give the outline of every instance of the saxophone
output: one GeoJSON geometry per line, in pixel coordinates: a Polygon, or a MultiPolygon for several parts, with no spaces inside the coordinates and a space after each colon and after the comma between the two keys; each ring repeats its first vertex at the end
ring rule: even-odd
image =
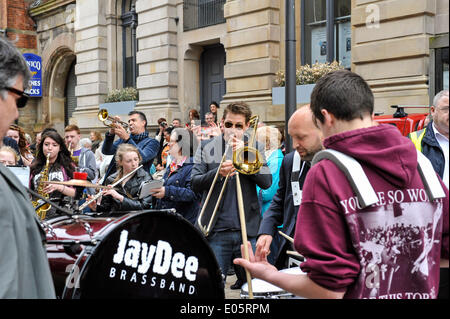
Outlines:
{"type": "Polygon", "coordinates": [[[71,158],[76,165],[77,166],[78,166],[79,160],[79,156],[75,156],[73,155],[74,151],[74,149],[73,149],[71,144],[69,144],[69,151],[71,155],[71,158]]]}
{"type": "MultiPolygon", "coordinates": [[[[41,176],[38,184],[37,193],[43,197],[47,199],[49,199],[49,194],[45,192],[44,191],[45,184],[44,182],[48,181],[49,173],[49,161],[50,153],[47,153],[46,157],[47,157],[45,166],[41,173],[41,176]]],[[[36,210],[36,213],[41,220],[45,220],[46,212],[51,208],[51,204],[46,203],[40,207],[36,210]]],[[[42,202],[41,200],[37,199],[37,200],[32,202],[33,207],[35,208],[39,206],[42,202]]]]}

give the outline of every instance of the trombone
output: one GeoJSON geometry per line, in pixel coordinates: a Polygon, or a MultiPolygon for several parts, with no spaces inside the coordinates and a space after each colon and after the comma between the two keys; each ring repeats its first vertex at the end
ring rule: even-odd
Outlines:
{"type": "MultiPolygon", "coordinates": [[[[250,120],[250,125],[254,127],[248,145],[234,151],[233,152],[233,165],[238,173],[246,175],[252,175],[258,173],[263,164],[261,160],[262,156],[258,150],[250,145],[253,145],[259,118],[258,116],[253,116],[250,120]]],[[[230,146],[228,143],[225,152],[222,158],[204,203],[198,217],[197,223],[200,229],[207,238],[211,230],[213,222],[221,201],[230,174],[227,175],[224,181],[212,214],[209,222],[202,226],[202,219],[216,182],[221,168],[226,159],[226,156],[230,146]]],[[[237,182],[239,182],[239,178],[236,174],[237,182]]],[[[243,211],[243,204],[242,209],[243,211]]]]}
{"type": "MultiPolygon", "coordinates": [[[[253,126],[253,130],[248,145],[234,151],[233,152],[233,165],[236,170],[236,189],[239,214],[244,252],[244,258],[249,261],[249,256],[247,235],[244,204],[239,174],[252,175],[259,172],[263,164],[261,160],[262,158],[260,153],[253,145],[259,119],[259,116],[253,116],[250,120],[250,126],[253,126]]],[[[201,220],[214,187],[221,167],[226,157],[229,146],[229,143],[225,152],[222,158],[204,204],[198,218],[198,224],[203,233],[207,236],[211,230],[212,224],[219,206],[220,202],[230,174],[229,172],[225,179],[210,220],[206,227],[201,224],[201,220]]],[[[250,273],[247,269],[245,269],[249,295],[250,299],[253,299],[252,281],[250,273]]]]}
{"type": "Polygon", "coordinates": [[[126,129],[128,128],[128,123],[127,123],[123,121],[118,121],[113,118],[114,117],[109,116],[108,111],[105,109],[100,109],[97,115],[99,120],[106,126],[112,128],[113,128],[113,126],[114,122],[118,123],[126,129]]]}

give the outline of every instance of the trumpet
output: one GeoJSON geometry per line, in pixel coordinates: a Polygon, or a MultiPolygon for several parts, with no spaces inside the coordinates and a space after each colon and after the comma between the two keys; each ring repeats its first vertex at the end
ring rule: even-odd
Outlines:
{"type": "Polygon", "coordinates": [[[108,127],[113,128],[113,124],[114,122],[118,123],[127,130],[129,124],[123,121],[118,121],[113,118],[114,117],[109,116],[108,111],[105,109],[100,109],[97,116],[100,121],[103,122],[104,125],[108,127]]]}

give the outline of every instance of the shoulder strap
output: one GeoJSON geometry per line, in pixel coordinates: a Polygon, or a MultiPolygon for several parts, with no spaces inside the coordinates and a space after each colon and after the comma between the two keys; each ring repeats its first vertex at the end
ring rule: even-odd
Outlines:
{"type": "Polygon", "coordinates": [[[361,166],[356,160],[349,156],[338,151],[328,149],[319,152],[315,155],[312,161],[312,165],[324,159],[330,160],[338,166],[341,171],[345,174],[350,183],[353,190],[357,196],[361,208],[365,208],[378,202],[378,198],[374,190],[361,166]]]}
{"type": "Polygon", "coordinates": [[[411,132],[409,135],[410,140],[412,141],[418,151],[421,152],[422,150],[422,146],[421,144],[426,131],[426,128],[423,129],[419,131],[411,132]]]}
{"type": "MultiPolygon", "coordinates": [[[[312,165],[324,159],[329,159],[339,167],[343,171],[350,183],[353,190],[357,196],[362,209],[378,202],[378,198],[375,192],[361,166],[355,159],[347,155],[337,151],[328,149],[317,153],[312,160],[312,165]]],[[[421,152],[417,150],[418,158],[418,170],[430,201],[433,201],[439,198],[445,198],[445,193],[430,161],[421,152]]]]}
{"type": "Polygon", "coordinates": [[[431,163],[427,157],[421,152],[417,149],[418,159],[418,170],[424,185],[426,191],[430,201],[434,201],[436,199],[441,198],[445,198],[445,193],[435,171],[431,163]]]}

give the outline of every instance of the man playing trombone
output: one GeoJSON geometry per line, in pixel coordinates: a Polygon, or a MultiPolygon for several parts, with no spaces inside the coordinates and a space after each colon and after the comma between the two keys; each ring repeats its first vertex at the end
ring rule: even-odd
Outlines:
{"type": "MultiPolygon", "coordinates": [[[[202,209],[196,224],[204,233],[217,259],[225,280],[234,256],[240,256],[240,247],[242,240],[237,197],[236,180],[235,176],[236,172],[235,163],[231,160],[233,153],[242,148],[245,143],[245,132],[250,127],[251,109],[244,103],[233,103],[228,105],[224,111],[223,120],[223,133],[216,137],[202,142],[196,153],[194,160],[194,166],[192,170],[192,187],[194,191],[202,194],[202,209]]],[[[256,189],[256,185],[263,189],[270,187],[272,180],[270,171],[265,162],[263,155],[261,155],[262,166],[260,170],[253,174],[240,174],[240,180],[244,201],[245,221],[248,239],[254,246],[256,242],[256,237],[261,220],[260,211],[256,189]]]]}

